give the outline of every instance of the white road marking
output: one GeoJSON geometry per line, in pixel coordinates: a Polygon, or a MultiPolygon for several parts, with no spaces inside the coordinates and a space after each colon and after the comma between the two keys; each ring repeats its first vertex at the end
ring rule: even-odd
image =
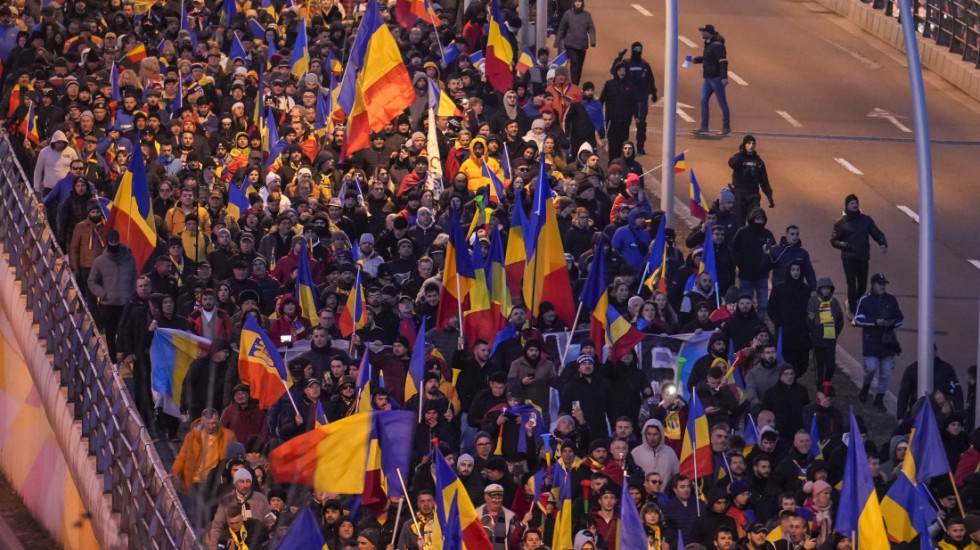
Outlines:
{"type": "Polygon", "coordinates": [[[776,113],[778,114],[792,126],[796,128],[802,127],[802,124],[793,117],[786,111],[777,110],[776,113]]]}
{"type": "Polygon", "coordinates": [[[679,117],[686,122],[691,123],[697,122],[693,117],[689,115],[684,111],[682,109],[680,104],[678,104],[676,109],[676,113],[678,117],[679,117]]]}
{"type": "Polygon", "coordinates": [[[843,158],[834,158],[835,161],[849,171],[857,175],[863,175],[863,172],[857,168],[849,162],[843,158]]]}
{"type": "Polygon", "coordinates": [[[693,48],[697,48],[699,44],[697,44],[686,37],[682,35],[678,35],[678,41],[689,47],[693,48]]]}
{"type": "Polygon", "coordinates": [[[652,13],[647,10],[642,6],[634,3],[635,4],[631,4],[633,8],[637,10],[641,15],[648,17],[652,17],[653,15],[652,13]]]}
{"type": "Polygon", "coordinates": [[[873,118],[882,118],[889,121],[899,130],[906,133],[912,133],[912,130],[903,124],[898,120],[899,116],[879,108],[875,108],[866,116],[873,118]]]}
{"type": "Polygon", "coordinates": [[[917,223],[919,223],[919,215],[913,210],[907,206],[901,205],[897,205],[897,208],[908,216],[917,223]]]}
{"type": "Polygon", "coordinates": [[[970,263],[975,267],[979,269],[980,269],[980,260],[975,259],[971,259],[967,261],[970,263]]]}
{"type": "Polygon", "coordinates": [[[728,77],[733,81],[738,84],[742,86],[748,86],[748,83],[743,79],[732,71],[728,71],[728,77]]]}

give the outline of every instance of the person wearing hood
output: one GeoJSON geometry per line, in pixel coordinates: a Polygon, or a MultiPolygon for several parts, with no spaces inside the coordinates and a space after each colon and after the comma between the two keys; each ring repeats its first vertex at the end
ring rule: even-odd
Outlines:
{"type": "Polygon", "coordinates": [[[631,455],[636,465],[643,469],[645,475],[652,473],[659,473],[662,479],[670,479],[679,472],[679,460],[674,450],[665,444],[663,433],[664,429],[660,420],[652,418],[645,423],[641,432],[643,437],[643,443],[632,450],[631,455]]]}
{"type": "Polygon", "coordinates": [[[694,521],[691,531],[691,539],[684,539],[703,544],[709,550],[715,550],[715,534],[719,528],[727,528],[734,534],[738,529],[735,519],[727,514],[730,503],[728,492],[724,487],[715,487],[708,492],[707,499],[706,511],[694,521]]]}
{"type": "Polygon", "coordinates": [[[590,80],[582,84],[580,100],[572,103],[567,109],[563,122],[565,131],[570,143],[570,150],[580,152],[583,144],[588,143],[593,150],[598,146],[597,136],[602,141],[606,136],[602,104],[595,96],[595,84],[590,80]]]}
{"type": "MultiPolygon", "coordinates": [[[[199,418],[205,409],[223,409],[225,371],[229,366],[229,359],[231,355],[231,342],[225,338],[215,338],[212,342],[207,356],[195,359],[188,368],[182,387],[180,408],[182,413],[192,418],[199,418]]],[[[175,439],[178,426],[174,423],[169,435],[175,439]]]]}
{"type": "MultiPolygon", "coordinates": [[[[637,152],[640,156],[646,154],[644,147],[647,133],[646,120],[650,103],[656,103],[658,99],[654,75],[650,66],[642,57],[643,47],[642,43],[637,41],[632,43],[629,50],[630,56],[626,62],[629,80],[634,93],[637,105],[636,124],[636,140],[637,152]]],[[[623,60],[627,50],[622,50],[617,56],[611,72],[615,70],[616,65],[623,60]]]]}
{"type": "MultiPolygon", "coordinates": [[[[304,237],[301,235],[296,235],[291,238],[291,244],[289,252],[275,261],[275,266],[271,273],[272,276],[281,283],[285,283],[294,279],[293,270],[298,266],[299,256],[304,237]]],[[[318,261],[312,258],[309,261],[310,270],[314,284],[319,284],[323,281],[322,267],[318,261]]]]}
{"type": "Polygon", "coordinates": [[[305,339],[311,327],[310,321],[303,314],[302,307],[292,294],[287,294],[279,300],[277,308],[277,318],[273,320],[270,328],[269,335],[273,342],[294,342],[305,339]]]}
{"type": "Polygon", "coordinates": [[[776,333],[782,338],[784,359],[797,368],[797,376],[801,378],[808,369],[811,344],[810,334],[806,316],[808,304],[811,297],[811,290],[803,279],[804,267],[802,260],[794,260],[789,266],[787,279],[773,287],[770,297],[769,308],[769,316],[776,328],[776,333]]]}
{"type": "Polygon", "coordinates": [[[471,192],[476,193],[483,187],[491,184],[490,178],[484,175],[484,165],[502,181],[505,179],[501,168],[498,162],[487,154],[487,148],[486,141],[482,136],[478,136],[470,142],[470,157],[464,161],[460,167],[460,171],[464,173],[467,177],[468,183],[468,188],[471,192]]]}
{"type": "Polygon", "coordinates": [[[586,54],[587,48],[596,46],[596,29],[590,13],[584,9],[584,0],[574,0],[572,9],[564,12],[557,27],[555,43],[556,47],[562,46],[567,54],[570,70],[570,76],[572,84],[579,85],[586,54]]]}
{"type": "Polygon", "coordinates": [[[694,132],[698,135],[704,135],[708,133],[709,123],[709,101],[712,95],[715,95],[722,113],[723,122],[721,134],[726,135],[731,132],[730,113],[727,101],[725,88],[728,84],[728,65],[727,54],[724,37],[718,33],[713,25],[709,24],[699,28],[704,44],[703,54],[694,58],[693,63],[703,65],[702,75],[704,80],[701,93],[701,120],[699,129],[694,132]]]}
{"type": "MultiPolygon", "coordinates": [[[[630,125],[636,114],[636,108],[635,93],[630,82],[627,77],[628,67],[625,62],[620,62],[614,67],[613,77],[604,84],[599,100],[605,108],[605,118],[607,126],[608,148],[611,165],[615,153],[619,153],[628,139],[630,125]]],[[[624,170],[631,171],[628,167],[624,166],[624,170]]]]}
{"type": "Polygon", "coordinates": [[[881,473],[885,476],[886,481],[894,481],[901,473],[903,465],[904,459],[908,451],[908,436],[900,434],[892,437],[889,442],[888,451],[888,460],[881,463],[880,468],[881,473]]]}
{"type": "Polygon", "coordinates": [[[765,323],[760,318],[753,307],[751,293],[743,292],[738,294],[735,304],[735,310],[723,325],[721,330],[727,340],[731,340],[734,350],[741,350],[749,346],[761,328],[767,330],[765,323]]]}
{"type": "Polygon", "coordinates": [[[413,240],[421,251],[428,251],[429,247],[434,243],[436,238],[444,230],[435,221],[432,210],[430,208],[423,206],[416,211],[415,225],[408,234],[409,238],[413,240]]]}
{"type": "MultiPolygon", "coordinates": [[[[531,122],[530,127],[523,139],[525,143],[536,145],[536,151],[539,152],[543,149],[546,136],[546,122],[539,117],[531,122]]],[[[537,158],[537,154],[535,154],[535,158],[537,158]]]]}
{"type": "Polygon", "coordinates": [[[259,408],[258,401],[250,396],[250,387],[240,382],[230,390],[231,401],[221,413],[220,424],[234,433],[238,442],[247,445],[252,438],[257,438],[260,443],[264,445],[268,438],[268,424],[266,420],[266,411],[259,408]]]}
{"type": "Polygon", "coordinates": [[[56,130],[52,135],[49,145],[41,150],[37,155],[33,179],[33,189],[40,199],[54,188],[58,181],[65,177],[68,173],[72,162],[80,159],[76,149],[69,147],[68,139],[62,130],[56,130]]]}
{"type": "MultiPolygon", "coordinates": [[[[66,200],[62,201],[56,220],[51,224],[55,231],[57,239],[62,248],[66,248],[71,240],[72,232],[77,224],[87,218],[89,202],[94,199],[93,188],[85,178],[75,177],[72,183],[72,188],[66,200]]],[[[78,174],[74,170],[71,174],[78,174]]],[[[79,161],[72,163],[77,165],[79,161]]]]}
{"type": "Polygon", "coordinates": [[[824,382],[830,382],[836,369],[836,347],[837,339],[844,325],[844,316],[839,302],[834,296],[835,286],[830,278],[824,277],[818,280],[816,295],[810,297],[807,306],[807,320],[814,352],[814,357],[816,372],[815,380],[818,387],[824,382]]]}
{"type": "Polygon", "coordinates": [[[849,315],[853,316],[859,299],[866,292],[870,258],[870,238],[879,244],[882,252],[886,254],[888,247],[886,237],[877,226],[872,218],[861,211],[858,197],[850,193],[845,199],[845,208],[843,216],[834,224],[830,245],[840,250],[847,289],[847,300],[844,305],[849,315]]]}
{"type": "Polygon", "coordinates": [[[786,228],[786,234],[781,237],[779,244],[773,245],[770,249],[768,255],[773,267],[771,283],[773,287],[784,281],[787,277],[789,266],[795,261],[800,261],[803,268],[803,276],[810,290],[815,291],[817,280],[808,251],[802,247],[799,226],[791,225],[786,228]]]}
{"type": "Polygon", "coordinates": [[[707,378],[708,373],[712,366],[718,365],[721,366],[720,362],[724,362],[724,367],[727,371],[728,349],[729,341],[723,333],[719,331],[715,331],[711,335],[708,342],[707,350],[707,354],[696,360],[691,368],[688,378],[686,386],[688,394],[692,393],[696,385],[707,378]]]}
{"type": "Polygon", "coordinates": [[[607,418],[609,414],[609,400],[608,383],[601,377],[595,375],[595,361],[592,356],[582,355],[577,359],[577,376],[562,388],[560,401],[561,405],[560,412],[566,414],[570,414],[580,422],[587,425],[593,438],[599,438],[603,434],[607,433],[607,418]]]}
{"type": "Polygon", "coordinates": [[[642,271],[652,240],[650,233],[647,227],[650,213],[646,207],[638,207],[629,212],[627,225],[616,230],[612,239],[612,248],[620,254],[625,262],[633,268],[638,273],[642,271]]]}
{"type": "Polygon", "coordinates": [[[802,415],[802,410],[810,401],[808,392],[797,380],[795,367],[787,363],[782,363],[778,368],[780,374],[777,383],[763,394],[762,405],[764,409],[772,411],[776,418],[776,430],[783,434],[792,434],[803,428],[802,415]]]}
{"type": "Polygon", "coordinates": [[[769,283],[769,273],[771,269],[768,252],[775,241],[773,234],[766,228],[768,218],[764,210],[757,207],[752,210],[747,219],[747,224],[737,231],[732,242],[732,250],[736,259],[738,271],[740,289],[743,293],[754,294],[758,307],[758,314],[760,319],[765,319],[768,305],[769,283]]]}
{"type": "Polygon", "coordinates": [[[130,248],[120,243],[120,233],[113,229],[108,232],[105,240],[106,246],[102,253],[94,259],[87,281],[89,290],[98,300],[100,327],[104,333],[111,357],[116,358],[116,336],[123,309],[128,303],[136,284],[138,272],[135,258],[130,248]]]}
{"type": "Polygon", "coordinates": [[[732,189],[736,199],[735,211],[740,224],[748,220],[752,212],[761,205],[761,198],[760,191],[767,196],[769,208],[774,208],[773,196],[764,162],[756,151],[756,139],[751,135],[745,135],[738,151],[730,157],[728,163],[732,171],[732,189]]]}

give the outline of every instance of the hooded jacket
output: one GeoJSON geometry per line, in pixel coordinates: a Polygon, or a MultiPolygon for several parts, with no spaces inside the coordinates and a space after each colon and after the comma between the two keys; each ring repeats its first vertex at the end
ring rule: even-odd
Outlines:
{"type": "Polygon", "coordinates": [[[632,451],[631,455],[636,465],[643,469],[645,475],[654,472],[659,473],[662,479],[668,479],[679,473],[679,460],[674,450],[666,445],[662,423],[656,419],[648,419],[640,432],[643,442],[632,451]],[[644,435],[647,429],[652,427],[660,431],[661,437],[660,443],[655,447],[648,444],[644,435]]]}
{"type": "Polygon", "coordinates": [[[708,492],[706,509],[699,518],[694,521],[691,542],[697,542],[702,544],[709,550],[715,550],[713,542],[718,528],[727,527],[737,536],[737,526],[735,520],[725,512],[717,513],[712,508],[716,502],[722,499],[728,499],[727,489],[720,487],[715,487],[708,492]]]}
{"type": "Polygon", "coordinates": [[[611,243],[613,249],[617,250],[623,258],[637,273],[641,272],[652,241],[650,233],[646,228],[634,226],[637,217],[651,215],[646,208],[638,207],[630,211],[627,225],[616,230],[611,243]]]}
{"type": "Polygon", "coordinates": [[[584,9],[584,1],[582,10],[571,9],[564,12],[560,20],[556,34],[556,44],[560,43],[565,49],[569,48],[585,50],[590,46],[595,48],[596,42],[596,29],[590,13],[584,9]]]}
{"type": "MultiPolygon", "coordinates": [[[[53,189],[59,180],[67,176],[72,161],[80,159],[77,151],[69,146],[61,151],[56,150],[50,145],[40,151],[37,156],[33,180],[35,192],[40,193],[42,189],[53,189]]],[[[61,130],[57,130],[51,136],[50,144],[61,142],[68,144],[67,136],[61,130]]]]}
{"type": "Polygon", "coordinates": [[[124,306],[128,303],[134,291],[138,274],[138,268],[130,247],[120,244],[115,252],[108,247],[93,261],[91,270],[87,281],[91,292],[98,298],[100,304],[112,306],[124,306]]]}
{"type": "Polygon", "coordinates": [[[836,338],[842,330],[844,325],[844,318],[842,309],[839,302],[833,295],[834,286],[832,280],[826,276],[818,280],[816,287],[817,295],[809,298],[807,309],[807,320],[813,345],[819,347],[836,347],[836,338]],[[835,332],[835,338],[828,338],[824,336],[823,326],[820,319],[821,302],[829,302],[831,314],[834,322],[835,332]],[[819,288],[828,287],[832,290],[830,296],[825,300],[819,295],[819,288]]]}
{"type": "Polygon", "coordinates": [[[772,267],[769,257],[763,250],[763,245],[775,242],[774,236],[766,227],[768,217],[761,208],[754,208],[749,214],[747,224],[738,230],[733,238],[732,247],[738,269],[739,278],[743,280],[756,280],[767,278],[772,267]],[[760,214],[764,217],[761,224],[753,221],[760,214]]]}
{"type": "Polygon", "coordinates": [[[303,316],[303,310],[301,305],[292,294],[288,294],[282,297],[276,309],[277,313],[277,318],[271,322],[269,335],[275,343],[280,342],[283,335],[291,335],[294,341],[305,338],[307,332],[311,326],[310,321],[303,316]],[[287,303],[291,303],[295,304],[296,309],[293,317],[287,317],[283,311],[284,307],[287,303]]]}
{"type": "Polygon", "coordinates": [[[475,193],[484,186],[492,184],[490,178],[484,175],[484,163],[486,163],[489,169],[502,181],[504,180],[503,172],[498,162],[493,158],[488,155],[488,150],[486,140],[481,136],[472,139],[469,147],[470,153],[469,158],[464,161],[460,167],[460,171],[465,173],[468,179],[468,186],[470,191],[475,193]],[[483,144],[484,150],[483,156],[478,158],[474,153],[474,148],[477,143],[483,144]]]}

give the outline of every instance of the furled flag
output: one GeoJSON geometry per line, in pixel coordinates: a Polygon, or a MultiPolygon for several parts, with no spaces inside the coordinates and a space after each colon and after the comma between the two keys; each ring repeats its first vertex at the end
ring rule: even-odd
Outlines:
{"type": "Polygon", "coordinates": [[[679,472],[693,480],[695,480],[713,473],[713,462],[709,437],[709,431],[706,413],[696,393],[692,393],[690,409],[688,415],[687,426],[683,439],[682,450],[680,458],[679,472]]]}
{"type": "Polygon", "coordinates": [[[361,271],[358,270],[352,291],[348,297],[345,307],[338,321],[338,326],[344,338],[348,338],[355,331],[366,326],[367,322],[366,305],[361,284],[361,271]]]}
{"type": "MultiPolygon", "coordinates": [[[[709,207],[698,183],[694,172],[691,169],[690,174],[690,214],[703,222],[707,217],[709,207]]],[[[706,244],[710,239],[710,234],[706,234],[706,244]]]]}
{"type": "Polygon", "coordinates": [[[644,334],[635,327],[609,303],[609,290],[606,280],[606,271],[604,257],[604,243],[599,242],[580,298],[584,308],[591,310],[590,336],[600,353],[605,345],[609,346],[608,357],[611,362],[618,361],[643,339],[644,334]]]}
{"type": "MultiPolygon", "coordinates": [[[[142,148],[137,145],[131,156],[128,168],[121,178],[105,228],[106,232],[113,229],[120,233],[120,242],[130,248],[136,260],[136,265],[141,266],[145,264],[155,249],[157,242],[156,224],[153,215],[142,148]]],[[[135,142],[139,144],[139,135],[135,142]]]]}
{"type": "Polygon", "coordinates": [[[650,248],[650,252],[645,266],[641,284],[652,292],[656,289],[665,292],[666,288],[666,216],[662,216],[660,224],[654,240],[650,248]]]}
{"type": "Polygon", "coordinates": [[[437,326],[442,329],[453,315],[459,315],[460,309],[463,305],[475,280],[469,249],[463,231],[459,211],[453,207],[450,216],[449,226],[446,230],[449,234],[446,250],[442,282],[442,288],[437,317],[437,326]]]}
{"type": "Polygon", "coordinates": [[[295,286],[295,295],[301,309],[303,317],[310,321],[312,327],[319,323],[318,316],[318,312],[316,300],[316,292],[310,265],[310,254],[307,241],[304,237],[301,243],[298,259],[295,286]]]}
{"type": "Polygon", "coordinates": [[[865,448],[852,407],[849,412],[850,429],[845,467],[834,530],[846,537],[853,537],[852,544],[863,550],[889,550],[890,546],[883,521],[882,514],[873,479],[871,475],[865,448]]]}
{"type": "Polygon", "coordinates": [[[179,417],[183,383],[191,363],[196,359],[208,353],[212,341],[189,332],[166,328],[159,328],[155,331],[150,349],[151,385],[154,405],[170,416],[179,417]]]}

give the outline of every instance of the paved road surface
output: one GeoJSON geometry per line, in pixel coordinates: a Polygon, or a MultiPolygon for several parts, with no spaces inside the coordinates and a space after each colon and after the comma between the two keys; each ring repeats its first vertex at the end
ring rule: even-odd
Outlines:
{"type": "MultiPolygon", "coordinates": [[[[690,134],[698,125],[678,117],[677,152],[687,150],[687,161],[711,200],[730,179],[727,161],[747,132],[755,135],[773,185],[776,208],[769,211],[771,229],[778,238],[789,223],[801,225],[804,246],[810,251],[818,275],[834,278],[841,301],[846,296],[838,252],[828,245],[832,224],[842,213],[844,196],[854,192],[888,238],[891,248],[884,256],[875,247],[870,270],[886,272],[892,282],[889,290],[898,296],[908,322],[899,334],[904,349],[890,387],[897,392],[899,375],[917,355],[917,223],[898,206],[917,211],[917,178],[911,109],[904,55],[814,2],[763,0],[751,3],[716,0],[687,0],[679,8],[679,56],[700,55],[701,41],[697,28],[711,22],[726,39],[732,80],[727,89],[735,134],[724,138],[696,138],[690,134]]],[[[964,384],[966,366],[976,362],[977,312],[980,271],[967,260],[980,258],[980,216],[975,205],[980,204],[980,106],[934,74],[926,73],[926,88],[931,130],[936,204],[936,341],[942,356],[955,365],[964,384]]],[[[600,91],[615,54],[639,39],[661,86],[663,78],[664,4],[647,0],[610,0],[588,4],[598,30],[598,48],[589,50],[583,80],[592,79],[600,91]]],[[[679,70],[678,101],[692,120],[700,121],[700,66],[679,70]]],[[[659,165],[663,107],[654,104],[650,109],[646,167],[659,165]]],[[[854,357],[860,357],[860,331],[847,327],[841,342],[854,357]]],[[[677,187],[677,197],[687,203],[687,177],[682,175],[677,187]]],[[[717,104],[713,100],[711,128],[721,128],[717,104]]]]}

